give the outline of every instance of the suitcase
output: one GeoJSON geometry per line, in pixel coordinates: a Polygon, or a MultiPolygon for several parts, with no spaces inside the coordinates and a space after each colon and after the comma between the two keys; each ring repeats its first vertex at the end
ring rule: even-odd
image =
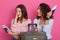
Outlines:
{"type": "Polygon", "coordinates": [[[29,25],[37,25],[35,24],[29,24],[28,27],[28,32],[21,32],[20,35],[20,40],[47,40],[47,38],[46,33],[41,31],[42,32],[37,32],[29,31],[29,25]]]}

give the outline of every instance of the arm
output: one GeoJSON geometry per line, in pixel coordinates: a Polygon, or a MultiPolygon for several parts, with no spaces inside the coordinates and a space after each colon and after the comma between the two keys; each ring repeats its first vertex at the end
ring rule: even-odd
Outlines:
{"type": "Polygon", "coordinates": [[[14,25],[18,24],[17,23],[17,15],[15,19],[12,19],[11,24],[11,28],[10,30],[6,30],[8,31],[8,34],[13,35],[19,35],[19,33],[17,32],[12,32],[12,30],[11,29],[14,29],[13,26],[14,25]]]}
{"type": "MultiPolygon", "coordinates": [[[[38,31],[38,28],[34,25],[34,30],[35,32],[38,31]]],[[[34,23],[32,24],[37,24],[37,20],[36,18],[33,22],[34,23]]]]}
{"type": "Polygon", "coordinates": [[[11,28],[12,26],[12,25],[16,25],[17,23],[18,15],[17,17],[17,14],[15,18],[11,20],[11,28]]]}
{"type": "Polygon", "coordinates": [[[12,30],[8,30],[8,34],[15,36],[17,36],[21,33],[15,32],[10,31],[12,30]]]}
{"type": "Polygon", "coordinates": [[[17,23],[17,19],[18,17],[16,13],[16,16],[13,20],[12,18],[11,25],[11,26],[16,24],[17,23]]]}
{"type": "Polygon", "coordinates": [[[46,25],[45,23],[44,28],[43,30],[46,32],[51,32],[53,24],[53,19],[48,20],[50,21],[46,21],[46,25]]]}

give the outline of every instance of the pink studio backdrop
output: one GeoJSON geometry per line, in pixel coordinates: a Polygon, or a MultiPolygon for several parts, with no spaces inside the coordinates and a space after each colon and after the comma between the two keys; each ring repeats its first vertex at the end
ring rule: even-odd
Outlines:
{"type": "Polygon", "coordinates": [[[60,30],[59,32],[60,28],[60,17],[59,19],[60,15],[59,13],[60,7],[60,3],[59,5],[60,1],[60,0],[0,0],[0,40],[11,40],[12,36],[7,34],[4,30],[3,31],[2,25],[5,24],[10,27],[11,19],[15,17],[15,10],[14,10],[16,6],[16,5],[20,4],[24,4],[26,6],[28,14],[28,17],[31,18],[32,22],[35,17],[36,19],[36,13],[37,15],[36,11],[39,4],[43,2],[49,4],[49,5],[51,8],[55,5],[57,5],[58,6],[55,12],[54,17],[54,24],[52,32],[52,40],[60,40],[60,30]]]}

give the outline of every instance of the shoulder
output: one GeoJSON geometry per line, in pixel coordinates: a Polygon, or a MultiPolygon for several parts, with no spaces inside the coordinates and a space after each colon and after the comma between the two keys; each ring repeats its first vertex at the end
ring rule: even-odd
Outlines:
{"type": "Polygon", "coordinates": [[[53,25],[54,21],[54,19],[49,19],[49,25],[53,25]]]}
{"type": "Polygon", "coordinates": [[[31,19],[26,19],[29,21],[31,21],[31,19]]]}
{"type": "Polygon", "coordinates": [[[32,22],[31,19],[27,19],[27,22],[30,23],[32,22]]]}
{"type": "Polygon", "coordinates": [[[55,20],[53,19],[49,19],[50,22],[53,22],[55,20]]]}

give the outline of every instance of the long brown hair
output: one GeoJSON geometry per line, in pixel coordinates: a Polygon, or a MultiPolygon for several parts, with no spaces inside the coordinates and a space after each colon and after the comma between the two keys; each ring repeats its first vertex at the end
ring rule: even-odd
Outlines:
{"type": "Polygon", "coordinates": [[[22,4],[18,5],[17,5],[16,9],[19,8],[21,9],[22,14],[21,18],[18,17],[17,20],[18,23],[19,19],[22,24],[23,17],[24,19],[28,19],[27,12],[25,6],[22,4]]]}

